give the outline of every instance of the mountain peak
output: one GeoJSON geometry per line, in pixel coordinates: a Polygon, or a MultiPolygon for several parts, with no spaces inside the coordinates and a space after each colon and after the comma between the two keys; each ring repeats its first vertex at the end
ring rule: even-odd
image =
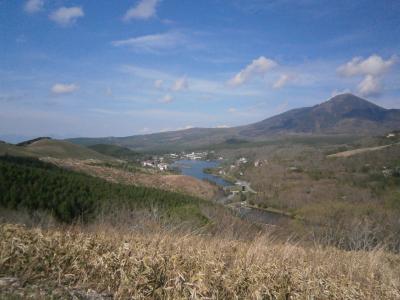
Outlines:
{"type": "Polygon", "coordinates": [[[385,109],[375,104],[360,97],[354,95],[350,93],[344,93],[335,96],[331,98],[327,101],[315,106],[315,110],[326,110],[330,112],[334,112],[342,114],[357,110],[358,111],[372,110],[375,111],[384,111],[385,109]]]}
{"type": "Polygon", "coordinates": [[[326,102],[330,102],[341,103],[347,102],[358,103],[372,103],[362,98],[350,93],[342,93],[344,94],[339,94],[332,97],[326,102]]]}

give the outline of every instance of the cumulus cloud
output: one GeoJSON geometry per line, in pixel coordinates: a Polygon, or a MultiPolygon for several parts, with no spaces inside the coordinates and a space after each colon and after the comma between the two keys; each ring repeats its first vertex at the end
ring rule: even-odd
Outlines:
{"type": "Polygon", "coordinates": [[[132,19],[139,19],[143,20],[148,19],[154,16],[155,16],[156,12],[157,5],[159,2],[159,0],[141,0],[134,6],[129,9],[126,13],[123,18],[124,21],[129,21],[132,19]]]}
{"type": "Polygon", "coordinates": [[[164,81],[161,79],[157,79],[159,80],[155,80],[154,83],[154,87],[158,89],[162,89],[164,81]]]}
{"type": "Polygon", "coordinates": [[[53,21],[62,26],[66,26],[74,24],[78,18],[83,17],[84,15],[83,9],[80,7],[61,7],[55,11],[50,14],[49,18],[53,21]]]}
{"type": "Polygon", "coordinates": [[[228,111],[230,113],[236,113],[238,110],[237,109],[232,107],[233,108],[229,108],[228,111]]]}
{"type": "Polygon", "coordinates": [[[174,100],[172,96],[168,94],[164,96],[157,102],[164,103],[170,103],[174,100]]]}
{"type": "Polygon", "coordinates": [[[241,85],[246,82],[251,78],[255,76],[262,76],[269,70],[273,68],[278,65],[274,60],[266,58],[262,56],[257,59],[253,60],[252,63],[247,66],[233,77],[228,83],[232,86],[237,86],[241,85]]]}
{"type": "Polygon", "coordinates": [[[74,92],[79,89],[79,88],[80,87],[75,84],[69,84],[57,83],[52,86],[51,91],[53,94],[60,95],[69,94],[74,92]]]}
{"type": "Polygon", "coordinates": [[[112,45],[116,47],[128,47],[134,50],[150,52],[155,52],[175,48],[180,45],[183,45],[185,40],[184,36],[178,32],[167,32],[165,33],[148,35],[142,36],[121,40],[113,41],[112,45]]]}
{"type": "Polygon", "coordinates": [[[364,79],[359,83],[358,88],[358,92],[363,96],[376,96],[380,94],[382,89],[382,85],[379,79],[371,75],[366,75],[364,79]]]}
{"type": "Polygon", "coordinates": [[[364,76],[363,80],[358,84],[357,89],[358,93],[364,96],[376,96],[380,94],[383,88],[383,84],[381,83],[383,75],[388,72],[393,65],[397,63],[397,58],[393,56],[386,60],[381,57],[377,55],[372,55],[365,59],[358,57],[353,58],[352,60],[341,66],[337,70],[340,75],[347,77],[364,76]]]}
{"type": "Polygon", "coordinates": [[[38,12],[42,10],[44,5],[44,0],[29,0],[25,2],[24,7],[24,11],[30,14],[32,14],[38,12]]]}
{"type": "Polygon", "coordinates": [[[173,85],[171,89],[174,91],[180,91],[188,88],[188,82],[186,76],[185,76],[176,80],[173,85]]]}
{"type": "Polygon", "coordinates": [[[277,81],[274,82],[273,87],[273,88],[278,89],[282,88],[283,87],[289,83],[290,81],[294,79],[294,76],[289,74],[281,74],[277,81]]]}
{"type": "Polygon", "coordinates": [[[381,57],[377,55],[372,55],[366,59],[364,59],[361,57],[356,57],[347,63],[343,65],[338,68],[338,74],[349,77],[353,76],[362,75],[370,75],[377,76],[387,72],[396,62],[397,60],[395,56],[393,56],[387,60],[385,60],[381,57]]]}

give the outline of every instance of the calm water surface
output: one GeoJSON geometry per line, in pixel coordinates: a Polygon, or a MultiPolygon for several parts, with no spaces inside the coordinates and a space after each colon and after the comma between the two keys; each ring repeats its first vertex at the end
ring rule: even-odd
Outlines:
{"type": "Polygon", "coordinates": [[[202,171],[206,168],[213,168],[218,167],[220,163],[217,161],[190,160],[189,160],[178,160],[171,165],[179,169],[183,175],[191,176],[201,180],[208,180],[213,182],[221,186],[228,186],[232,184],[219,177],[211,174],[207,174],[202,171]]]}
{"type": "MultiPolygon", "coordinates": [[[[208,180],[213,182],[220,186],[228,186],[232,185],[232,184],[217,176],[211,174],[207,174],[202,171],[206,168],[214,168],[219,166],[221,162],[215,161],[191,160],[178,160],[173,163],[172,166],[179,169],[183,175],[191,176],[201,180],[208,180]]],[[[268,224],[279,224],[281,220],[288,217],[281,215],[274,213],[254,208],[246,207],[238,207],[237,211],[241,217],[251,220],[253,222],[268,224]]]]}

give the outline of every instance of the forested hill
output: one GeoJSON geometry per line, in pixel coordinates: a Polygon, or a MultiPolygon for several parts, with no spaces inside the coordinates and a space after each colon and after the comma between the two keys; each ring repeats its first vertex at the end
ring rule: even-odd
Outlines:
{"type": "Polygon", "coordinates": [[[0,207],[12,209],[24,209],[31,212],[38,211],[44,211],[52,215],[61,222],[71,222],[78,219],[89,221],[102,209],[113,207],[121,207],[138,210],[143,209],[157,208],[161,215],[168,218],[197,219],[202,223],[206,220],[199,211],[202,200],[177,193],[151,188],[110,183],[98,178],[62,169],[50,164],[42,162],[33,158],[28,158],[5,156],[0,156],[0,207]]]}

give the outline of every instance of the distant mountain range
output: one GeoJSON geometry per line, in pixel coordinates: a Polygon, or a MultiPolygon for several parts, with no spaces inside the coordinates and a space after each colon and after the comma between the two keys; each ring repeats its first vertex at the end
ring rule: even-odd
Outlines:
{"type": "Polygon", "coordinates": [[[83,145],[108,144],[122,146],[137,150],[176,149],[195,148],[228,141],[233,139],[251,141],[290,135],[359,135],[357,136],[383,134],[389,131],[400,129],[400,109],[386,109],[354,95],[350,94],[340,94],[327,101],[312,107],[294,109],[253,124],[229,128],[194,128],[183,130],[151,134],[122,137],[90,138],[82,138],[68,139],[72,142],[83,145]]]}

